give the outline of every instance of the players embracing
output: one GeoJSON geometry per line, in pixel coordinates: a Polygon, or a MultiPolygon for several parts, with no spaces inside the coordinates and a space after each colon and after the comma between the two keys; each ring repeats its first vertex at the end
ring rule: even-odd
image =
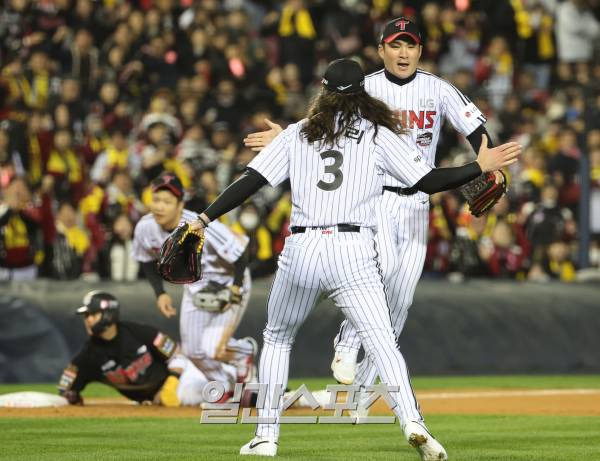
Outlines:
{"type": "MultiPolygon", "coordinates": [[[[485,126],[486,118],[475,105],[451,83],[417,67],[423,50],[423,40],[418,25],[403,17],[390,20],[384,27],[378,41],[378,53],[384,64],[384,68],[365,77],[364,90],[370,95],[384,102],[396,115],[405,129],[403,136],[411,139],[414,147],[427,165],[434,167],[437,145],[444,120],[449,121],[453,128],[467,138],[474,151],[478,153],[482,144],[493,147],[485,126]]],[[[394,331],[397,339],[402,332],[424,264],[426,255],[429,219],[429,199],[427,194],[412,187],[406,187],[390,174],[385,173],[383,179],[383,192],[376,205],[378,229],[376,237],[394,331]]],[[[356,361],[361,344],[357,332],[346,319],[334,341],[335,353],[331,366],[334,376],[339,383],[366,386],[376,383],[377,369],[368,357],[357,366],[356,361]]],[[[281,131],[281,127],[269,122],[270,130],[249,135],[243,142],[258,152],[281,131]]],[[[361,393],[356,422],[369,411],[363,406],[369,394],[361,393]]]]}

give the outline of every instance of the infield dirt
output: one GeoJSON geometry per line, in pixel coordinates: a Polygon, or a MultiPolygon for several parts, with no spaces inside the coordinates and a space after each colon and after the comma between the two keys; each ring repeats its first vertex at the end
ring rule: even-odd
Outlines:
{"type": "MultiPolygon", "coordinates": [[[[600,389],[518,390],[489,389],[483,390],[456,389],[440,391],[425,391],[416,393],[424,414],[509,414],[600,416],[600,389]]],[[[99,418],[139,417],[198,418],[201,410],[196,407],[169,408],[135,404],[123,398],[90,398],[85,400],[86,405],[49,408],[26,409],[18,408],[0,408],[0,418],[9,417],[55,418],[66,417],[99,418]]],[[[293,408],[284,413],[291,415],[332,415],[331,411],[293,408]]],[[[371,415],[384,415],[392,413],[381,399],[375,403],[371,415]]]]}

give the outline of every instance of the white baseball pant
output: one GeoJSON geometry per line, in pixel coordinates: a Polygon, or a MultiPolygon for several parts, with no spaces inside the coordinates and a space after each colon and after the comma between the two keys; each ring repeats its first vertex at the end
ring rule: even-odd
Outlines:
{"type": "Polygon", "coordinates": [[[229,309],[222,313],[209,312],[199,309],[193,304],[191,290],[185,285],[181,304],[180,327],[182,353],[190,358],[209,381],[216,381],[224,383],[226,391],[232,390],[233,386],[237,379],[237,370],[235,366],[228,363],[239,359],[252,353],[252,348],[247,341],[239,340],[232,337],[244,314],[250,298],[251,286],[250,272],[246,268],[242,290],[242,302],[238,305],[234,305],[229,309]]]}
{"type": "Polygon", "coordinates": [[[205,375],[193,364],[191,360],[180,353],[169,360],[169,368],[175,368],[181,370],[177,392],[177,396],[182,406],[197,406],[204,402],[202,396],[202,392],[208,381],[205,375]]]}
{"type": "MultiPolygon", "coordinates": [[[[385,281],[393,329],[397,340],[402,332],[426,258],[429,220],[429,200],[421,198],[419,194],[411,196],[402,196],[385,190],[376,207],[378,230],[375,238],[380,256],[381,266],[385,281]]],[[[360,337],[348,320],[344,320],[334,343],[336,351],[351,352],[357,354],[361,344],[360,337]]],[[[365,386],[375,383],[377,376],[376,366],[366,357],[358,365],[354,384],[365,386]]]]}
{"type": "Polygon", "coordinates": [[[267,384],[266,399],[262,409],[257,410],[259,418],[268,418],[257,425],[256,435],[264,437],[279,437],[279,421],[283,398],[279,398],[275,409],[271,409],[274,396],[287,385],[289,369],[289,357],[296,333],[317,302],[323,297],[330,297],[355,328],[368,356],[372,359],[384,383],[393,386],[399,386],[399,391],[390,394],[396,403],[393,410],[402,423],[411,420],[422,420],[418,404],[412,390],[405,362],[396,344],[390,318],[372,230],[364,227],[360,232],[340,232],[333,227],[325,229],[307,229],[305,233],[294,234],[287,238],[284,249],[279,258],[278,267],[268,300],[268,321],[263,334],[264,342],[259,365],[259,382],[267,384]]]}

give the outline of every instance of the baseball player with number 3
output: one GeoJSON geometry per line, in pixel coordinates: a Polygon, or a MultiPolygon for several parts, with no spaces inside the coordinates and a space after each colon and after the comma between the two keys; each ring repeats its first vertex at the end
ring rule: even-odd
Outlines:
{"type": "MultiPolygon", "coordinates": [[[[257,342],[252,338],[236,339],[232,337],[248,305],[251,287],[250,271],[247,267],[247,237],[235,234],[220,222],[213,222],[205,234],[206,239],[202,261],[203,278],[197,282],[185,284],[181,303],[180,328],[182,351],[210,381],[224,382],[225,390],[224,399],[232,395],[233,385],[237,382],[248,382],[255,378],[254,356],[257,352],[257,342]]],[[[157,270],[158,252],[172,230],[185,221],[195,220],[196,214],[184,208],[183,198],[184,190],[180,180],[172,173],[164,173],[152,183],[152,199],[151,212],[143,217],[135,227],[132,255],[141,264],[145,274],[157,297],[157,307],[168,318],[176,314],[170,296],[165,292],[162,279],[157,270]]]]}
{"type": "Polygon", "coordinates": [[[364,72],[355,61],[342,59],[329,64],[323,78],[323,88],[313,102],[306,119],[290,125],[251,161],[242,177],[230,186],[191,224],[190,229],[198,235],[214,220],[242,203],[265,184],[276,186],[289,178],[292,198],[291,233],[278,260],[278,267],[268,299],[267,325],[263,333],[264,342],[259,365],[259,382],[266,385],[266,400],[258,412],[259,421],[254,438],[239,450],[242,455],[275,456],[277,452],[283,394],[288,378],[290,354],[296,333],[320,298],[328,297],[338,306],[357,332],[368,357],[372,360],[383,384],[395,387],[389,391],[395,403],[393,409],[410,444],[416,448],[423,460],[447,460],[445,449],[426,429],[411,386],[406,365],[397,345],[390,317],[374,238],[376,226],[375,206],[381,194],[383,173],[389,174],[404,186],[432,193],[462,185],[482,174],[516,162],[521,147],[512,142],[490,150],[483,144],[476,162],[457,168],[431,169],[410,138],[401,136],[402,131],[388,106],[364,92],[364,72]]]}
{"type": "MultiPolygon", "coordinates": [[[[421,34],[417,25],[405,18],[397,18],[386,24],[380,37],[378,51],[385,68],[365,77],[365,89],[368,94],[386,103],[400,120],[425,163],[434,167],[437,142],[444,119],[448,120],[455,129],[467,138],[476,153],[482,145],[491,147],[489,136],[484,126],[486,119],[478,108],[452,84],[434,75],[417,68],[422,50],[421,34]]],[[[390,174],[385,174],[383,192],[377,207],[378,223],[377,241],[391,310],[391,316],[396,337],[400,336],[425,262],[429,219],[429,200],[427,194],[412,187],[408,188],[390,174]]],[[[377,376],[375,365],[367,357],[356,367],[356,358],[361,345],[359,336],[349,321],[345,319],[334,342],[335,355],[331,365],[334,376],[339,383],[366,386],[375,383],[377,376]]],[[[476,178],[460,189],[470,205],[472,214],[478,216],[493,206],[506,190],[505,178],[501,172],[494,172],[476,178]]],[[[268,121],[271,130],[250,134],[245,140],[246,146],[260,151],[282,128],[268,121]]],[[[369,396],[363,392],[359,400],[357,423],[369,412],[362,404],[369,396]]]]}

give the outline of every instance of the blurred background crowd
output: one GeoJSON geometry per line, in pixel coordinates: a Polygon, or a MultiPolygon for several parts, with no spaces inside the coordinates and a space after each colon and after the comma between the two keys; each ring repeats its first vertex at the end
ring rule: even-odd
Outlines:
{"type": "MultiPolygon", "coordinates": [[[[150,204],[149,182],[165,169],[177,173],[187,190],[188,208],[199,211],[239,174],[255,154],[240,142],[247,133],[265,129],[265,117],[285,125],[303,117],[309,100],[318,90],[324,65],[338,57],[357,57],[368,73],[383,67],[377,55],[377,37],[384,22],[402,15],[419,22],[425,37],[420,67],[448,79],[472,99],[487,117],[486,127],[496,142],[517,140],[525,147],[522,161],[509,171],[510,193],[484,218],[472,218],[456,191],[431,196],[430,235],[425,273],[433,276],[510,278],[520,280],[575,280],[578,268],[579,215],[582,174],[591,181],[590,226],[592,242],[588,256],[591,266],[600,267],[600,0],[483,0],[479,1],[301,0],[272,1],[234,0],[5,0],[0,15],[0,280],[38,278],[135,280],[140,270],[129,254],[133,229],[150,204]]],[[[291,209],[288,189],[266,187],[248,203],[226,216],[227,225],[250,236],[254,276],[272,274],[285,237],[291,209]]],[[[461,164],[475,157],[468,144],[450,128],[443,130],[438,149],[438,166],[461,164]]]]}

